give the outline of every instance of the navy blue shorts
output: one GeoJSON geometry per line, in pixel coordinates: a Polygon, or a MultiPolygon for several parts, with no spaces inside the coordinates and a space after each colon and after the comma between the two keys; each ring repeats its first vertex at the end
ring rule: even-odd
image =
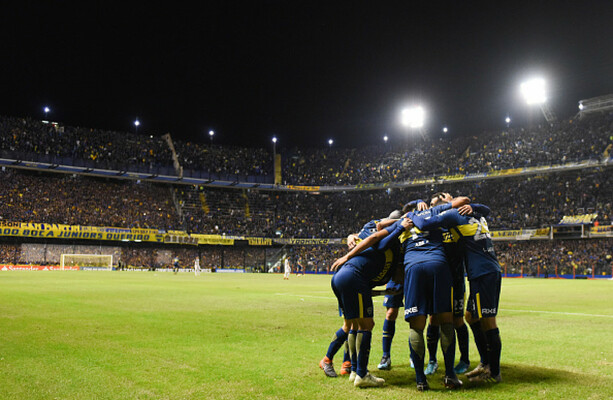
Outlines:
{"type": "Polygon", "coordinates": [[[460,317],[464,316],[465,306],[465,294],[466,290],[465,283],[465,279],[463,275],[460,277],[453,277],[453,317],[460,317]]]}
{"type": "Polygon", "coordinates": [[[386,286],[386,290],[392,290],[401,292],[397,295],[388,295],[384,296],[383,305],[387,308],[399,308],[404,306],[403,299],[404,298],[403,291],[403,285],[390,280],[386,286]]]}
{"type": "Polygon", "coordinates": [[[347,261],[335,274],[332,278],[331,285],[345,319],[368,318],[373,318],[373,304],[370,284],[358,275],[351,264],[351,261],[347,261]]]}
{"type": "Polygon", "coordinates": [[[452,278],[448,263],[439,261],[429,261],[411,265],[405,271],[405,281],[404,285],[405,303],[405,311],[404,315],[406,320],[413,316],[422,315],[437,314],[452,311],[452,278]]]}
{"type": "Polygon", "coordinates": [[[467,306],[467,311],[471,312],[473,319],[477,319],[496,316],[498,310],[501,287],[501,272],[493,272],[478,277],[470,281],[470,294],[467,306]]]}

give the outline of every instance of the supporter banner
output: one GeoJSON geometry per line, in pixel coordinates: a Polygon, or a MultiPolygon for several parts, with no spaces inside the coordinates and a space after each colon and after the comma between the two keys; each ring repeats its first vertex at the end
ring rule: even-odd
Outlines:
{"type": "Polygon", "coordinates": [[[506,230],[504,231],[491,231],[491,235],[493,239],[500,238],[514,238],[518,236],[522,235],[522,230],[506,230]]]}
{"type": "Polygon", "coordinates": [[[291,185],[287,185],[286,188],[290,190],[303,191],[318,191],[320,190],[320,186],[307,186],[291,185]]]}
{"type": "Polygon", "coordinates": [[[277,239],[272,239],[275,244],[303,245],[338,245],[342,244],[343,239],[338,238],[334,239],[323,239],[301,238],[281,238],[277,239]]]}
{"type": "Polygon", "coordinates": [[[250,246],[268,246],[272,245],[272,239],[270,238],[261,238],[249,237],[245,239],[247,239],[250,246]]]}
{"type": "Polygon", "coordinates": [[[560,222],[558,223],[561,224],[590,224],[594,222],[598,216],[598,214],[594,213],[590,214],[588,214],[568,216],[564,216],[560,222]]]}
{"type": "Polygon", "coordinates": [[[439,178],[447,181],[451,181],[462,180],[466,178],[466,175],[462,175],[456,174],[458,175],[452,175],[440,176],[439,178]]]}
{"type": "Polygon", "coordinates": [[[220,235],[193,234],[190,236],[197,240],[197,245],[233,245],[235,238],[230,238],[224,237],[220,235]]]}
{"type": "Polygon", "coordinates": [[[62,268],[61,266],[49,266],[27,265],[0,265],[0,271],[13,271],[17,270],[26,271],[36,271],[57,270],[75,270],[73,271],[79,270],[79,267],[66,267],[62,268]]]}
{"type": "Polygon", "coordinates": [[[542,228],[536,229],[536,231],[534,235],[532,236],[537,237],[547,237],[551,234],[550,233],[551,228],[549,227],[547,228],[542,228]]]}
{"type": "Polygon", "coordinates": [[[0,222],[0,236],[32,237],[47,238],[72,239],[100,240],[119,241],[154,242],[163,242],[164,238],[163,231],[148,229],[115,228],[105,227],[78,226],[58,224],[30,223],[8,222],[0,222]]]}
{"type": "Polygon", "coordinates": [[[245,273],[245,270],[243,269],[216,269],[216,272],[219,273],[245,273]]]}
{"type": "Polygon", "coordinates": [[[591,228],[590,231],[590,236],[612,236],[613,234],[613,225],[607,225],[603,226],[596,226],[591,228]]]}

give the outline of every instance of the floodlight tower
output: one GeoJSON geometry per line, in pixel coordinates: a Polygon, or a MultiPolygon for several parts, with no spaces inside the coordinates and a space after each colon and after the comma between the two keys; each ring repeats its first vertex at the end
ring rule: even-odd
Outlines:
{"type": "Polygon", "coordinates": [[[528,105],[539,105],[545,118],[548,123],[552,123],[556,121],[556,117],[555,114],[547,102],[546,87],[544,79],[540,78],[536,78],[527,81],[521,84],[520,90],[528,105]]]}
{"type": "Polygon", "coordinates": [[[47,106],[45,106],[43,110],[45,114],[45,120],[48,120],[48,113],[52,110],[47,106]]]}
{"type": "Polygon", "coordinates": [[[137,117],[134,122],[135,132],[136,133],[138,133],[138,127],[140,126],[140,122],[138,118],[139,117],[137,117]]]}
{"type": "Polygon", "coordinates": [[[421,135],[424,140],[426,132],[424,126],[425,116],[425,112],[422,106],[415,106],[414,107],[406,108],[402,110],[401,115],[401,124],[407,128],[418,131],[421,135]]]}
{"type": "Polygon", "coordinates": [[[212,130],[211,129],[208,133],[210,139],[210,143],[212,146],[213,139],[215,132],[212,130]]]}

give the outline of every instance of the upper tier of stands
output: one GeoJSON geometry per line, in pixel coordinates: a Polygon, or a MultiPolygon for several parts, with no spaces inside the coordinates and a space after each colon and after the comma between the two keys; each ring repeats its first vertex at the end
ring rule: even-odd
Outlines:
{"type": "MultiPolygon", "coordinates": [[[[279,149],[282,159],[282,183],[290,185],[351,185],[368,183],[397,182],[429,176],[473,173],[530,166],[556,164],[591,159],[598,160],[609,157],[613,140],[613,114],[600,114],[579,120],[566,120],[550,125],[546,124],[529,128],[509,129],[460,138],[434,138],[415,141],[401,147],[373,146],[356,149],[329,148],[321,149],[279,149]]],[[[47,162],[53,164],[76,165],[124,171],[147,172],[163,175],[176,175],[182,173],[186,176],[246,182],[272,182],[272,154],[267,149],[211,145],[130,133],[57,125],[25,118],[0,117],[0,158],[47,162]]]]}

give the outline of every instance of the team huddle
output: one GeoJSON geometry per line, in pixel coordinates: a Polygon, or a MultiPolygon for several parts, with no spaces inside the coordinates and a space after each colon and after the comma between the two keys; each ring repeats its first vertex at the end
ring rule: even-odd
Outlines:
{"type": "Polygon", "coordinates": [[[472,382],[501,382],[500,365],[501,341],[496,321],[501,283],[501,269],[496,257],[486,221],[490,211],[487,206],[471,203],[467,197],[453,198],[449,193],[435,193],[428,204],[421,200],[412,201],[383,219],[368,222],[359,233],[350,235],[347,240],[350,251],[333,264],[334,275],[331,284],[344,318],[343,326],[336,333],[320,366],[328,377],[337,377],[332,360],[336,353],[344,346],[345,352],[340,375],[349,375],[349,380],[357,387],[374,387],[384,385],[385,380],[368,373],[368,364],[374,324],[373,313],[373,287],[387,284],[384,303],[387,309],[382,338],[383,356],[378,369],[391,369],[391,345],[395,332],[395,324],[399,308],[404,305],[404,318],[410,325],[409,346],[411,363],[415,371],[417,390],[424,391],[429,389],[427,375],[432,375],[438,368],[436,354],[439,338],[444,360],[444,387],[451,389],[461,388],[463,384],[457,375],[464,374],[472,382]],[[471,328],[480,358],[479,364],[470,371],[468,331],[465,320],[471,328]],[[470,285],[470,293],[465,306],[465,273],[470,285]],[[456,336],[460,354],[460,361],[455,364],[456,336]],[[429,363],[425,361],[426,346],[429,353],[429,363]],[[428,318],[429,322],[425,339],[424,334],[428,318]]]}

